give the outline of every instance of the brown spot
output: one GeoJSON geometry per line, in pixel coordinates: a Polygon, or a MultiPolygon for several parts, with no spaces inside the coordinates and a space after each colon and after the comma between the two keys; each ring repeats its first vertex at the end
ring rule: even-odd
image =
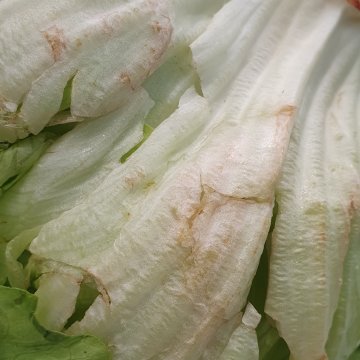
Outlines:
{"type": "Polygon", "coordinates": [[[208,249],[210,250],[205,251],[204,256],[205,261],[210,263],[214,263],[218,260],[219,256],[219,253],[216,251],[212,249],[208,249]]]}
{"type": "Polygon", "coordinates": [[[194,246],[194,240],[191,233],[188,229],[184,228],[181,228],[179,232],[176,239],[176,243],[183,248],[192,250],[194,246]]]}
{"type": "MultiPolygon", "coordinates": [[[[281,157],[279,157],[279,161],[283,157],[285,152],[284,149],[284,144],[286,144],[288,140],[290,130],[293,124],[292,120],[297,108],[296,106],[288,104],[282,106],[279,110],[275,112],[276,123],[275,144],[281,154],[281,157]]],[[[276,170],[272,179],[276,180],[277,176],[277,172],[276,170]]],[[[280,163],[277,167],[273,169],[278,169],[281,164],[280,163]]]]}
{"type": "Polygon", "coordinates": [[[173,216],[175,220],[180,220],[180,215],[179,217],[178,209],[175,207],[171,207],[171,213],[173,216]]]}
{"type": "MultiPolygon", "coordinates": [[[[324,243],[324,245],[327,239],[326,232],[324,231],[320,231],[319,234],[317,241],[318,239],[318,243],[324,243]]],[[[324,228],[325,228],[325,226],[323,223],[321,227],[324,228]]]]}
{"type": "Polygon", "coordinates": [[[231,239],[228,237],[227,237],[222,240],[223,244],[227,247],[230,245],[231,239]]]}
{"type": "Polygon", "coordinates": [[[349,208],[349,212],[351,215],[354,214],[354,213],[356,209],[355,203],[353,199],[351,199],[350,202],[349,208]]]}
{"type": "Polygon", "coordinates": [[[350,217],[351,219],[360,207],[360,200],[358,187],[355,191],[350,194],[350,196],[348,208],[348,213],[350,217]]]}
{"type": "Polygon", "coordinates": [[[146,71],[145,78],[148,78],[152,72],[152,69],[150,68],[146,71]]]}
{"type": "Polygon", "coordinates": [[[203,210],[205,205],[202,200],[197,206],[196,207],[195,205],[193,213],[188,219],[188,223],[189,229],[192,229],[194,222],[198,217],[199,215],[203,213],[203,210]]]}
{"type": "Polygon", "coordinates": [[[130,77],[128,73],[124,72],[122,72],[119,76],[119,78],[120,82],[124,84],[129,86],[134,92],[135,88],[130,77]]]}
{"type": "Polygon", "coordinates": [[[78,48],[82,46],[82,43],[80,39],[76,39],[75,42],[76,47],[78,48]]]}
{"type": "Polygon", "coordinates": [[[107,35],[112,35],[113,31],[113,29],[111,25],[109,23],[107,18],[103,18],[102,21],[102,28],[103,32],[107,35]]]}
{"type": "Polygon", "coordinates": [[[140,181],[144,179],[145,175],[145,173],[140,169],[135,169],[131,175],[131,173],[127,176],[124,179],[129,188],[132,189],[140,183],[140,181]]]}
{"type": "Polygon", "coordinates": [[[162,58],[163,52],[158,49],[151,47],[150,50],[150,56],[156,61],[160,60],[161,56],[162,58]]]}
{"type": "Polygon", "coordinates": [[[360,1],[358,0],[347,0],[348,3],[352,6],[359,10],[360,10],[360,1]]]}
{"type": "Polygon", "coordinates": [[[284,116],[288,117],[292,117],[297,109],[296,106],[292,105],[283,105],[276,114],[276,116],[280,117],[284,116]]]}
{"type": "Polygon", "coordinates": [[[144,190],[147,190],[155,186],[156,184],[157,183],[153,180],[152,180],[148,182],[144,185],[144,190]]]}
{"type": "Polygon", "coordinates": [[[51,49],[53,60],[58,61],[59,60],[62,54],[62,53],[66,48],[66,44],[63,30],[54,25],[47,30],[42,32],[44,35],[51,49]]]}
{"type": "Polygon", "coordinates": [[[163,30],[162,26],[161,25],[158,21],[155,21],[151,23],[151,26],[154,32],[159,33],[163,30]]]}

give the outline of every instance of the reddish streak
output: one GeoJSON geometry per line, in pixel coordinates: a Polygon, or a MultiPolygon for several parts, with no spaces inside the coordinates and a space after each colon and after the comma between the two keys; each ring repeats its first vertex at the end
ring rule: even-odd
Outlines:
{"type": "Polygon", "coordinates": [[[347,0],[348,3],[357,9],[360,10],[360,0],[347,0]]]}

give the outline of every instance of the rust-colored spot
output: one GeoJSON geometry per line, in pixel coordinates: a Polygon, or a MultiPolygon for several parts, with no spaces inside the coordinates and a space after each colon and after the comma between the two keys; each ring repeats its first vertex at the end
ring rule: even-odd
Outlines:
{"type": "Polygon", "coordinates": [[[222,239],[222,241],[224,245],[224,246],[228,247],[230,245],[231,241],[232,240],[228,237],[226,237],[222,239]]]}
{"type": "Polygon", "coordinates": [[[194,246],[194,240],[191,233],[188,229],[184,228],[181,228],[178,233],[176,240],[176,243],[183,248],[186,248],[192,250],[194,246]]]}
{"type": "Polygon", "coordinates": [[[81,47],[82,43],[80,39],[76,39],[75,42],[75,44],[77,48],[81,47]]]}
{"type": "MultiPolygon", "coordinates": [[[[359,196],[355,195],[353,193],[350,194],[350,199],[348,207],[348,213],[351,218],[352,218],[359,208],[360,206],[359,196]]],[[[356,195],[358,193],[356,192],[355,192],[356,195]]],[[[357,190],[358,192],[358,189],[357,190]]]]}
{"type": "Polygon", "coordinates": [[[151,47],[150,50],[150,56],[156,61],[160,60],[160,59],[162,56],[162,51],[159,49],[158,49],[151,47]]]}
{"type": "Polygon", "coordinates": [[[355,212],[356,208],[355,203],[353,199],[351,199],[350,202],[349,209],[349,213],[353,214],[355,212]]]}
{"type": "Polygon", "coordinates": [[[128,73],[124,72],[120,74],[119,77],[120,82],[124,84],[129,86],[134,92],[135,88],[130,77],[128,73]]]}
{"type": "Polygon", "coordinates": [[[285,105],[280,108],[280,110],[275,114],[278,116],[285,116],[289,117],[293,116],[296,110],[296,106],[292,105],[285,105]]]}
{"type": "Polygon", "coordinates": [[[50,46],[52,54],[53,60],[58,61],[59,60],[62,54],[62,53],[66,48],[66,44],[63,30],[54,25],[47,30],[42,32],[44,34],[45,38],[50,46]]]}
{"type": "Polygon", "coordinates": [[[214,263],[218,260],[219,256],[219,253],[217,251],[210,249],[211,250],[207,250],[204,255],[205,260],[210,263],[214,263]]]}
{"type": "Polygon", "coordinates": [[[145,178],[145,174],[142,170],[138,169],[136,169],[133,173],[125,177],[125,182],[130,189],[132,189],[136,186],[145,178]]]}
{"type": "MultiPolygon", "coordinates": [[[[292,120],[297,108],[295,105],[287,104],[280,107],[275,113],[276,122],[275,145],[283,154],[283,148],[287,141],[292,124],[292,120]]],[[[276,178],[276,175],[273,177],[276,178]]]]}
{"type": "Polygon", "coordinates": [[[156,182],[153,180],[151,180],[145,184],[144,185],[144,190],[147,190],[151,188],[156,185],[156,182]]]}
{"type": "Polygon", "coordinates": [[[325,231],[321,231],[319,234],[319,236],[317,240],[319,241],[317,242],[324,243],[325,243],[327,239],[327,237],[325,231]]]}
{"type": "Polygon", "coordinates": [[[347,0],[348,3],[352,6],[359,10],[360,10],[360,0],[347,0]]]}
{"type": "Polygon", "coordinates": [[[102,21],[102,28],[103,32],[107,35],[112,35],[113,31],[113,29],[111,25],[109,23],[107,18],[103,18],[102,21]]]}
{"type": "Polygon", "coordinates": [[[155,21],[151,23],[151,26],[154,32],[159,33],[161,32],[163,28],[162,27],[160,23],[158,22],[160,21],[155,21]]]}
{"type": "Polygon", "coordinates": [[[178,209],[175,207],[171,207],[170,212],[171,210],[171,213],[173,216],[175,220],[180,220],[180,215],[179,217],[178,209]]]}

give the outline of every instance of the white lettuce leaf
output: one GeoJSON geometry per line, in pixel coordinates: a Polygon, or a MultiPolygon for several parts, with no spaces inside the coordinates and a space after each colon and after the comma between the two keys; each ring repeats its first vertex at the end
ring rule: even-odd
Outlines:
{"type": "Polygon", "coordinates": [[[0,140],[14,141],[19,137],[24,137],[28,133],[38,133],[62,107],[63,92],[71,79],[71,93],[70,110],[73,115],[79,117],[97,117],[108,113],[124,105],[147,77],[158,67],[171,38],[172,28],[166,7],[162,1],[153,1],[139,0],[130,2],[114,0],[105,2],[101,1],[80,1],[69,0],[61,2],[51,1],[17,1],[10,5],[9,1],[0,2],[1,23],[0,28],[0,85],[0,140]]]}
{"type": "Polygon", "coordinates": [[[248,304],[243,315],[241,324],[232,334],[230,339],[223,352],[219,358],[219,360],[255,360],[259,359],[259,353],[257,337],[255,330],[259,323],[261,318],[254,307],[250,304],[248,304]]]}
{"type": "Polygon", "coordinates": [[[0,165],[1,169],[0,178],[0,196],[22,178],[37,161],[46,150],[53,142],[56,138],[56,135],[49,132],[44,132],[38,135],[30,137],[21,141],[19,141],[5,149],[0,149],[0,165]]]}
{"type": "Polygon", "coordinates": [[[25,177],[6,192],[0,200],[0,232],[3,237],[8,240],[25,230],[42,224],[71,208],[85,197],[90,192],[98,186],[112,169],[119,167],[120,157],[130,149],[141,139],[144,120],[153,103],[146,92],[143,90],[133,95],[132,100],[123,108],[104,117],[87,121],[78,126],[58,139],[47,151],[25,177]]]}
{"type": "Polygon", "coordinates": [[[344,7],[325,1],[288,3],[275,3],[270,15],[266,2],[252,2],[253,9],[240,27],[228,28],[227,14],[235,12],[241,14],[244,1],[233,0],[222,8],[191,46],[204,97],[191,90],[185,92],[176,111],[162,122],[122,166],[113,170],[98,187],[77,205],[43,226],[30,246],[30,251],[37,256],[82,268],[96,279],[106,291],[107,296],[98,296],[83,318],[68,329],[69,333],[90,333],[98,336],[111,345],[115,358],[128,359],[154,358],[159,359],[199,359],[214,339],[221,338],[221,328],[231,338],[227,324],[234,321],[245,305],[251,282],[256,270],[271,221],[275,186],[287,148],[296,110],[301,104],[307,81],[323,53],[324,45],[338,25],[344,7]],[[228,52],[243,54],[244,58],[240,64],[235,54],[228,63],[229,73],[225,72],[221,94],[211,90],[211,85],[222,72],[222,62],[212,60],[225,55],[221,42],[213,44],[213,57],[202,56],[205,47],[220,31],[230,45],[228,52]],[[258,28],[257,41],[241,41],[248,30],[259,23],[262,16],[267,19],[266,27],[258,28]],[[299,42],[292,47],[294,37],[299,42]]]}
{"type": "Polygon", "coordinates": [[[360,346],[360,315],[359,311],[360,295],[360,268],[359,264],[360,250],[360,215],[358,213],[352,224],[350,236],[350,242],[347,255],[345,260],[343,277],[341,290],[337,308],[334,316],[330,333],[326,345],[327,352],[330,360],[347,360],[353,351],[360,346]]]}
{"type": "MultiPolygon", "coordinates": [[[[335,0],[294,1],[268,0],[192,1],[188,0],[158,1],[151,0],[91,2],[69,0],[59,3],[41,0],[35,4],[2,0],[0,7],[0,49],[14,48],[0,57],[4,66],[0,72],[0,139],[11,141],[52,124],[74,121],[84,121],[54,143],[31,170],[0,199],[0,236],[9,242],[5,249],[6,275],[11,286],[35,289],[38,301],[35,313],[43,327],[73,335],[94,334],[110,347],[114,360],[208,360],[255,359],[262,356],[254,331],[261,317],[248,302],[249,291],[269,232],[275,199],[279,204],[272,246],[269,294],[266,308],[296,360],[326,358],[325,345],[334,314],[339,325],[349,314],[340,302],[348,296],[353,257],[346,257],[350,232],[359,202],[358,134],[352,130],[358,113],[359,39],[353,36],[359,26],[346,3],[335,0]],[[30,54],[27,65],[23,54],[32,46],[39,55],[30,54]],[[6,72],[16,55],[20,62],[6,72]],[[28,11],[30,16],[19,26],[19,20],[28,11]],[[341,286],[344,261],[345,269],[343,290],[341,286]]],[[[349,354],[358,345],[354,337],[345,339],[350,343],[349,354]]],[[[358,328],[346,325],[349,333],[355,334],[358,328]]]]}
{"type": "MultiPolygon", "coordinates": [[[[339,298],[343,275],[343,267],[349,243],[352,220],[359,211],[360,200],[359,153],[359,134],[354,130],[359,119],[357,111],[359,100],[360,68],[359,53],[360,45],[359,38],[352,36],[359,28],[359,24],[350,16],[344,16],[338,27],[324,49],[324,55],[312,74],[298,115],[277,191],[278,213],[272,238],[269,287],[265,311],[274,319],[281,336],[286,340],[294,360],[315,360],[327,358],[325,346],[339,298]]],[[[339,352],[345,351],[344,347],[338,347],[339,352]]]]}

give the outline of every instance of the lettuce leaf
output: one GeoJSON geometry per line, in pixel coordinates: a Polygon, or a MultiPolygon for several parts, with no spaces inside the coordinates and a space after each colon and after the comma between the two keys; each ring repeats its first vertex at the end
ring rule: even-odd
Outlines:
{"type": "MultiPolygon", "coordinates": [[[[359,41],[356,37],[348,41],[359,24],[347,17],[341,17],[338,21],[337,30],[330,36],[323,49],[323,58],[316,65],[310,77],[297,118],[278,185],[276,195],[279,208],[271,243],[269,288],[266,302],[265,311],[275,322],[280,334],[286,341],[294,358],[300,360],[320,359],[326,357],[326,344],[335,312],[338,304],[343,278],[343,268],[349,245],[352,222],[359,212],[360,200],[359,157],[358,147],[359,141],[358,124],[358,97],[360,80],[359,41]]],[[[356,344],[352,342],[351,347],[340,345],[342,334],[350,324],[343,324],[336,330],[342,316],[350,316],[343,313],[338,315],[334,326],[336,335],[331,341],[338,347],[334,359],[347,359],[347,351],[351,352],[356,344]]],[[[359,304],[359,293],[354,289],[354,298],[348,297],[348,307],[353,302],[359,304]]],[[[356,325],[351,327],[355,331],[356,325]]]]}
{"type": "Polygon", "coordinates": [[[348,360],[360,360],[360,348],[357,348],[359,349],[355,350],[349,358],[348,360]]]}
{"type": "Polygon", "coordinates": [[[34,317],[45,328],[73,335],[91,334],[107,342],[115,359],[140,360],[286,359],[289,353],[298,360],[316,360],[326,357],[325,344],[335,312],[333,327],[342,356],[346,346],[350,354],[357,345],[357,327],[347,321],[357,304],[352,256],[345,260],[352,221],[358,208],[356,138],[356,82],[359,72],[357,25],[345,2],[326,1],[230,0],[177,0],[93,1],[75,0],[29,2],[7,0],[0,3],[0,51],[0,60],[6,71],[0,70],[0,139],[11,141],[39,131],[45,126],[83,121],[56,141],[24,177],[6,191],[0,200],[0,233],[2,240],[0,254],[7,266],[0,269],[2,283],[28,289],[38,297],[34,317]],[[275,202],[279,201],[279,214],[275,222],[270,261],[263,250],[269,231],[275,202]],[[264,315],[264,297],[268,298],[266,309],[275,321],[264,315]],[[268,265],[270,265],[270,285],[267,290],[268,265]],[[255,332],[260,312],[263,319],[255,332]],[[344,285],[341,290],[344,260],[344,285]],[[16,55],[20,63],[12,64],[16,55]]]}
{"type": "Polygon", "coordinates": [[[11,288],[0,286],[0,338],[1,358],[4,360],[13,360],[17,359],[26,360],[36,359],[41,360],[45,359],[62,360],[110,360],[110,352],[106,345],[94,337],[85,335],[77,336],[70,336],[57,332],[48,331],[39,324],[34,316],[37,301],[36,296],[29,293],[21,289],[11,288]]]}
{"type": "Polygon", "coordinates": [[[0,166],[1,170],[0,175],[0,195],[9,189],[24,176],[37,161],[47,148],[52,144],[56,137],[52,132],[44,132],[36,136],[33,136],[17,142],[6,149],[0,151],[0,166]]]}
{"type": "Polygon", "coordinates": [[[328,355],[330,360],[346,360],[355,349],[360,346],[360,314],[359,310],[360,300],[360,268],[359,264],[360,254],[360,216],[358,215],[353,221],[351,228],[349,249],[345,261],[344,268],[343,281],[337,308],[333,320],[328,340],[326,346],[328,355]]]}

